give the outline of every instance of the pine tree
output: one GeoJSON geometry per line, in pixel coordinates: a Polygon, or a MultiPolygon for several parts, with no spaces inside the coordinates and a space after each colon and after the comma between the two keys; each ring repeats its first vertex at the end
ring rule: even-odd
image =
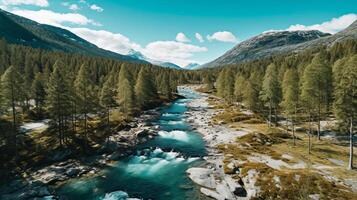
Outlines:
{"type": "MultiPolygon", "coordinates": [[[[303,77],[302,82],[302,100],[308,104],[305,105],[309,108],[306,109],[309,110],[309,115],[313,115],[317,111],[318,125],[318,130],[317,128],[318,135],[318,139],[320,139],[320,123],[322,111],[322,107],[328,103],[329,96],[331,92],[332,83],[331,76],[332,78],[331,72],[332,73],[331,67],[327,64],[323,55],[319,54],[314,57],[314,58],[310,64],[305,68],[303,77]]],[[[313,116],[310,116],[311,120],[313,116]]]]}
{"type": "Polygon", "coordinates": [[[297,111],[299,99],[299,78],[296,69],[288,69],[284,74],[284,76],[282,86],[283,96],[283,100],[281,103],[287,118],[290,117],[291,123],[292,124],[293,142],[294,146],[296,144],[295,139],[295,126],[294,128],[295,123],[295,119],[297,111]]]}
{"type": "Polygon", "coordinates": [[[246,81],[244,77],[242,75],[238,74],[237,74],[234,87],[234,94],[235,98],[238,102],[242,103],[243,99],[243,96],[244,92],[243,92],[246,86],[246,81]]]}
{"type": "Polygon", "coordinates": [[[43,111],[43,107],[45,103],[45,97],[46,95],[45,86],[43,82],[42,74],[41,73],[37,73],[31,87],[32,95],[31,95],[35,102],[36,115],[41,116],[43,111]]]}
{"type": "Polygon", "coordinates": [[[2,101],[4,104],[6,111],[8,107],[11,107],[12,115],[12,130],[13,142],[15,150],[15,155],[17,155],[17,136],[18,132],[17,130],[19,123],[19,117],[18,117],[16,108],[18,104],[24,101],[24,94],[22,88],[23,81],[21,77],[22,77],[15,67],[11,66],[10,66],[1,77],[1,93],[2,101]]]}
{"type": "Polygon", "coordinates": [[[167,99],[169,100],[172,99],[172,91],[170,83],[170,78],[168,74],[166,73],[165,72],[161,80],[160,85],[161,91],[160,91],[163,96],[167,99]]]}
{"type": "Polygon", "coordinates": [[[277,122],[276,110],[279,103],[281,99],[281,90],[278,78],[277,69],[276,65],[275,64],[271,64],[267,67],[266,72],[263,81],[261,95],[260,93],[260,97],[264,103],[265,102],[268,105],[269,109],[269,127],[271,126],[272,118],[272,109],[275,109],[275,122],[277,122]]]}
{"type": "Polygon", "coordinates": [[[234,99],[234,85],[235,83],[233,70],[231,69],[226,69],[224,75],[224,97],[227,101],[231,103],[234,99]]]}
{"type": "Polygon", "coordinates": [[[88,66],[83,64],[83,66],[82,64],[78,73],[74,84],[77,96],[78,96],[78,100],[77,104],[78,106],[78,110],[84,117],[83,124],[84,122],[83,128],[84,126],[84,135],[86,139],[86,146],[88,143],[88,113],[95,110],[95,101],[96,97],[95,95],[96,89],[94,84],[91,79],[90,75],[90,71],[88,66]]]}
{"type": "Polygon", "coordinates": [[[217,96],[222,97],[224,97],[225,85],[225,71],[223,68],[219,74],[216,82],[217,94],[217,96]]]}
{"type": "Polygon", "coordinates": [[[258,107],[257,102],[259,101],[258,98],[258,92],[254,87],[254,86],[250,79],[249,81],[246,82],[246,86],[243,92],[243,102],[245,106],[249,109],[253,111],[256,111],[258,107]]]}
{"type": "MultiPolygon", "coordinates": [[[[116,106],[115,95],[116,97],[115,84],[114,73],[111,73],[108,77],[106,81],[104,82],[100,95],[100,105],[104,107],[106,111],[107,125],[107,134],[109,137],[110,131],[110,109],[115,106],[116,106]]],[[[109,138],[106,140],[109,141],[109,138]]]]}
{"type": "Polygon", "coordinates": [[[62,146],[64,142],[65,138],[66,126],[66,122],[67,118],[71,115],[71,109],[70,111],[72,101],[71,92],[70,86],[67,80],[67,75],[63,69],[63,64],[58,61],[54,65],[54,69],[50,76],[46,91],[47,95],[46,100],[46,105],[47,109],[51,116],[52,121],[53,121],[59,137],[60,146],[62,146]]]}
{"type": "Polygon", "coordinates": [[[210,73],[206,73],[204,77],[203,82],[205,85],[205,89],[207,92],[211,92],[214,88],[214,82],[211,74],[210,73]]]}
{"type": "Polygon", "coordinates": [[[137,105],[142,109],[149,108],[154,101],[158,99],[158,95],[157,92],[156,87],[152,79],[152,75],[151,75],[146,67],[142,67],[139,73],[137,81],[135,87],[135,97],[137,105]]]}
{"type": "Polygon", "coordinates": [[[357,55],[353,55],[345,64],[346,64],[341,70],[339,74],[338,82],[336,82],[336,86],[334,96],[335,96],[334,107],[334,111],[336,116],[340,123],[342,131],[349,131],[350,145],[350,151],[348,169],[353,169],[353,142],[354,126],[356,126],[357,116],[357,55]]]}
{"type": "Polygon", "coordinates": [[[135,106],[134,95],[133,81],[132,76],[128,70],[127,66],[123,64],[121,67],[119,74],[118,82],[117,97],[116,101],[120,107],[120,108],[127,117],[132,114],[133,114],[133,110],[135,106]]]}

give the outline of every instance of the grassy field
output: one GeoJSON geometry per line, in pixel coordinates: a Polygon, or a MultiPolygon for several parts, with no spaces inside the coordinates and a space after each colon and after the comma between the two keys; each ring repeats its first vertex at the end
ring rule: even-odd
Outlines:
{"type": "MultiPolygon", "coordinates": [[[[283,127],[269,127],[260,116],[241,109],[235,105],[227,105],[223,102],[214,98],[210,98],[209,102],[215,108],[221,111],[212,118],[212,124],[218,124],[225,125],[233,129],[247,132],[247,135],[238,138],[234,143],[228,144],[222,144],[218,146],[219,150],[223,152],[225,156],[224,164],[225,173],[230,174],[235,178],[241,180],[248,176],[252,171],[257,176],[254,185],[261,189],[257,199],[311,199],[314,195],[318,195],[320,199],[357,199],[357,193],[352,190],[345,182],[351,180],[357,180],[357,170],[347,170],[349,150],[347,141],[340,141],[336,139],[323,137],[320,141],[314,135],[311,139],[312,143],[312,150],[310,154],[308,152],[308,135],[304,132],[297,132],[296,146],[294,146],[291,132],[287,132],[283,127]]],[[[300,128],[307,124],[298,124],[300,128]]],[[[354,166],[357,166],[357,159],[355,159],[354,166]]],[[[357,158],[357,153],[355,152],[355,157],[357,158]]]]}

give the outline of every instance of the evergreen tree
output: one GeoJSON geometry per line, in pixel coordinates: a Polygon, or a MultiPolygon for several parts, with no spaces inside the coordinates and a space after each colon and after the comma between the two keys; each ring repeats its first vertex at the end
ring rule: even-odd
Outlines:
{"type": "MultiPolygon", "coordinates": [[[[320,123],[322,111],[322,107],[328,103],[329,96],[331,91],[332,84],[331,75],[332,71],[330,67],[326,62],[323,55],[318,54],[312,61],[305,69],[302,81],[302,100],[307,104],[303,104],[308,107],[307,110],[309,110],[309,115],[314,115],[317,111],[318,125],[318,130],[317,128],[318,135],[318,139],[320,139],[320,123]]],[[[312,116],[309,118],[312,119],[312,116]]]]}
{"type": "Polygon", "coordinates": [[[296,117],[299,99],[299,81],[298,74],[296,70],[297,69],[288,69],[284,74],[284,76],[282,86],[283,96],[283,100],[281,103],[287,118],[290,118],[292,126],[293,140],[294,145],[296,144],[295,141],[295,129],[294,124],[295,126],[295,121],[294,117],[296,117]]]}
{"type": "Polygon", "coordinates": [[[169,100],[172,99],[172,91],[170,83],[170,78],[168,74],[164,73],[163,77],[162,78],[160,83],[161,93],[165,98],[169,100]]]}
{"type": "Polygon", "coordinates": [[[224,97],[225,85],[225,70],[221,70],[221,71],[218,76],[216,83],[217,92],[217,96],[222,97],[224,97]]]}
{"type": "Polygon", "coordinates": [[[88,143],[88,116],[89,112],[94,111],[96,107],[95,102],[96,97],[95,92],[96,94],[96,89],[94,84],[91,79],[90,75],[90,71],[88,66],[83,64],[83,66],[82,64],[78,73],[74,84],[77,96],[78,96],[78,100],[77,104],[78,106],[78,110],[84,117],[83,121],[84,123],[83,128],[84,126],[84,135],[86,139],[86,146],[88,143]]]}
{"type": "MultiPolygon", "coordinates": [[[[104,83],[100,94],[100,105],[104,107],[106,111],[107,125],[107,135],[109,136],[110,132],[110,109],[115,106],[116,106],[115,95],[116,97],[115,84],[114,73],[111,73],[107,79],[104,83]]],[[[109,141],[109,138],[108,139],[107,141],[109,141]]]]}
{"type": "Polygon", "coordinates": [[[243,102],[245,106],[249,109],[253,111],[256,111],[258,109],[258,105],[257,102],[259,101],[258,98],[258,92],[254,86],[251,80],[247,81],[246,82],[246,86],[243,92],[243,102]]]}
{"type": "Polygon", "coordinates": [[[350,145],[350,151],[348,169],[352,170],[353,166],[353,142],[354,126],[356,126],[357,116],[357,55],[353,55],[345,64],[347,64],[342,68],[339,74],[340,76],[336,85],[335,93],[334,110],[336,116],[340,123],[342,131],[349,131],[350,145]]]}
{"type": "Polygon", "coordinates": [[[246,81],[244,77],[242,75],[238,74],[237,74],[234,87],[234,94],[235,98],[238,102],[242,103],[243,99],[243,96],[244,92],[243,92],[246,86],[246,81]]]}
{"type": "Polygon", "coordinates": [[[41,73],[37,73],[31,87],[32,95],[33,100],[34,98],[35,104],[36,113],[38,116],[42,116],[43,108],[43,107],[45,103],[45,97],[46,95],[45,86],[43,82],[42,74],[41,73]]]}
{"type": "Polygon", "coordinates": [[[117,95],[117,99],[116,100],[121,109],[124,113],[127,116],[131,115],[135,106],[134,95],[133,81],[132,76],[128,70],[128,68],[124,63],[121,67],[119,74],[118,83],[117,95]]]}
{"type": "Polygon", "coordinates": [[[204,77],[203,82],[205,85],[205,89],[208,93],[209,92],[213,90],[214,90],[214,83],[212,75],[210,73],[206,73],[204,77]]]}
{"type": "Polygon", "coordinates": [[[151,75],[146,67],[142,67],[139,73],[137,81],[135,87],[136,104],[142,109],[149,108],[154,101],[158,99],[158,95],[157,92],[156,87],[152,79],[152,75],[151,75]]]}
{"type": "Polygon", "coordinates": [[[15,154],[17,155],[17,136],[18,132],[17,129],[20,122],[19,121],[19,117],[18,117],[16,108],[18,104],[24,101],[24,94],[22,88],[23,81],[20,74],[15,67],[11,66],[10,66],[1,77],[1,91],[2,103],[4,103],[5,111],[9,107],[11,108],[12,116],[12,130],[13,142],[15,150],[15,154]]]}
{"type": "Polygon", "coordinates": [[[63,69],[63,64],[58,61],[54,65],[54,69],[49,79],[46,92],[47,93],[46,102],[46,106],[49,113],[56,129],[59,137],[60,146],[62,146],[64,142],[65,138],[66,126],[67,128],[66,119],[70,116],[71,112],[70,107],[71,109],[71,103],[72,99],[70,86],[66,78],[68,76],[63,69]]]}
{"type": "Polygon", "coordinates": [[[271,64],[267,67],[266,72],[263,81],[261,95],[260,93],[260,97],[264,103],[265,102],[268,105],[269,109],[269,127],[271,126],[272,118],[272,109],[274,109],[275,111],[275,122],[277,122],[277,117],[276,110],[278,105],[281,99],[281,90],[278,78],[277,69],[276,65],[275,64],[271,64]]]}
{"type": "Polygon", "coordinates": [[[233,70],[231,69],[226,69],[224,75],[224,97],[229,103],[233,102],[234,98],[234,85],[235,83],[233,70]]]}

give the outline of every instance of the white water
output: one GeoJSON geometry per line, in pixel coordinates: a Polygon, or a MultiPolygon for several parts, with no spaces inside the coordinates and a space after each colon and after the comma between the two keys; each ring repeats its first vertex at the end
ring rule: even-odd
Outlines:
{"type": "Polygon", "coordinates": [[[182,157],[179,153],[173,151],[169,152],[164,152],[161,148],[157,148],[152,151],[138,151],[137,155],[131,157],[126,166],[126,171],[132,175],[143,177],[150,177],[155,176],[159,173],[165,173],[165,169],[169,169],[171,167],[176,167],[179,163],[183,162],[190,163],[195,161],[200,158],[187,158],[182,157]]]}
{"type": "Polygon", "coordinates": [[[176,131],[168,131],[170,132],[164,131],[159,131],[158,133],[160,137],[167,139],[171,139],[180,141],[187,142],[189,141],[189,137],[187,133],[184,131],[180,131],[174,130],[176,131]]]}

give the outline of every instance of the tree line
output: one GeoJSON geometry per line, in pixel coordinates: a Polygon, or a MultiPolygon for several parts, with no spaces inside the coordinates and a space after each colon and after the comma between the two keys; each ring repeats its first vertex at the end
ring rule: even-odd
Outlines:
{"type": "Polygon", "coordinates": [[[192,72],[187,72],[154,66],[150,64],[130,63],[98,57],[92,57],[53,51],[49,51],[17,45],[7,44],[5,40],[0,40],[0,115],[1,121],[0,126],[1,132],[0,136],[7,149],[14,149],[16,154],[18,147],[17,137],[20,132],[19,127],[24,119],[36,120],[45,119],[50,119],[50,128],[58,139],[60,146],[68,142],[69,138],[77,134],[83,135],[84,149],[88,148],[88,138],[92,128],[89,120],[95,116],[105,122],[107,135],[111,134],[110,123],[111,110],[119,112],[123,119],[128,119],[144,110],[160,105],[164,101],[169,101],[173,99],[179,84],[185,83],[189,80],[200,81],[200,76],[192,72]],[[11,122],[11,126],[7,122],[11,122]]]}
{"type": "MultiPolygon", "coordinates": [[[[293,136],[293,143],[295,146],[295,123],[305,121],[308,123],[308,151],[311,152],[311,136],[314,131],[313,125],[316,124],[316,135],[320,141],[321,129],[321,121],[332,115],[338,120],[340,131],[349,133],[350,147],[350,153],[349,168],[352,169],[353,157],[353,136],[356,125],[357,117],[357,43],[354,39],[342,43],[338,43],[329,48],[324,47],[320,47],[295,54],[275,56],[265,59],[237,65],[222,67],[219,72],[215,84],[217,91],[217,95],[232,103],[237,102],[249,109],[261,114],[266,117],[269,126],[278,123],[278,115],[281,114],[289,121],[293,136]]],[[[208,81],[209,85],[212,87],[212,81],[208,81]]],[[[214,71],[213,75],[218,71],[214,71]]]]}

